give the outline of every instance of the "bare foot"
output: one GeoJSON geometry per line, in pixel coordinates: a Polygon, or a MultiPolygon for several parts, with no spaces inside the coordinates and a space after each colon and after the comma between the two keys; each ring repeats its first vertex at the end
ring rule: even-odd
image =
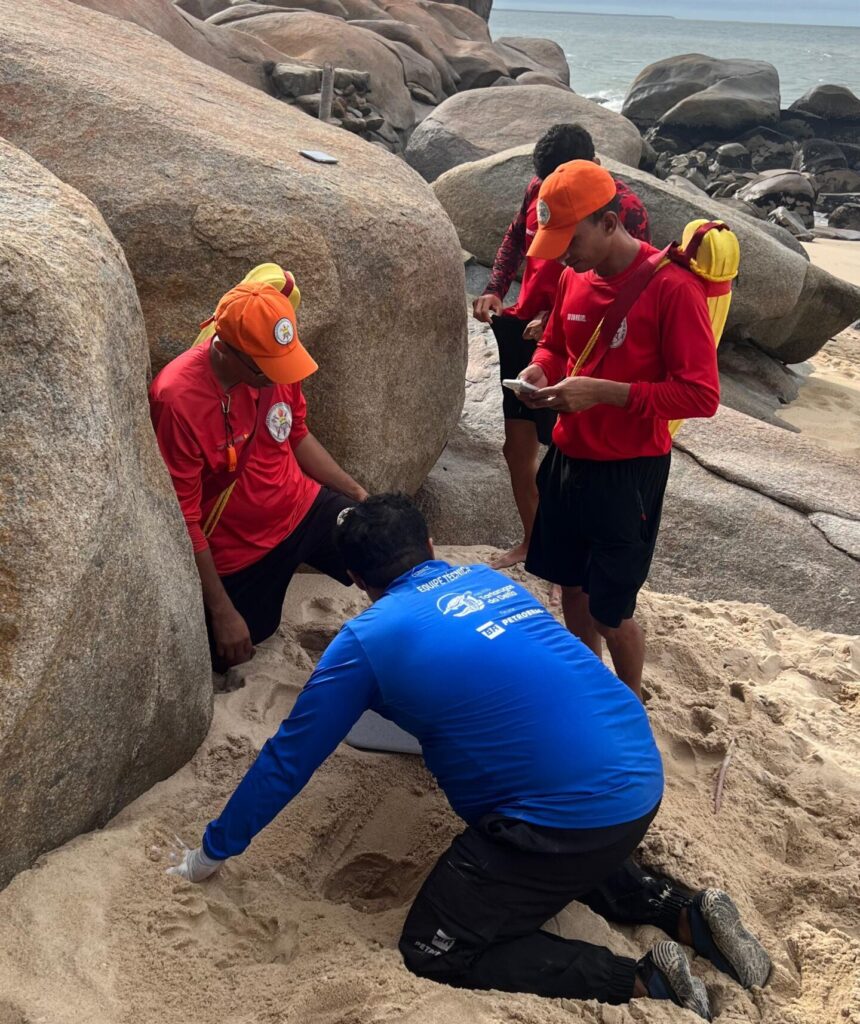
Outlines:
{"type": "Polygon", "coordinates": [[[495,557],[490,563],[491,568],[496,569],[508,568],[525,561],[528,549],[528,545],[524,542],[495,557]]]}
{"type": "Polygon", "coordinates": [[[557,584],[551,584],[549,596],[549,608],[559,608],[561,605],[561,586],[557,584]]]}

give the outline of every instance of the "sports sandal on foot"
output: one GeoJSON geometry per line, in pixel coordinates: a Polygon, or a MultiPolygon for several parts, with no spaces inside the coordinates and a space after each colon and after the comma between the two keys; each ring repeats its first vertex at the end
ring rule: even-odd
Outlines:
{"type": "Polygon", "coordinates": [[[764,986],[771,971],[771,959],[761,943],[743,927],[737,906],[727,893],[717,889],[708,889],[697,894],[688,910],[690,928],[696,952],[707,958],[719,969],[728,974],[745,987],[764,986]]]}
{"type": "Polygon", "coordinates": [[[652,998],[672,1000],[675,1004],[693,1011],[706,1020],[712,1020],[707,992],[702,981],[691,974],[690,967],[682,947],[674,941],[661,941],[655,945],[637,965],[637,973],[652,998]]]}

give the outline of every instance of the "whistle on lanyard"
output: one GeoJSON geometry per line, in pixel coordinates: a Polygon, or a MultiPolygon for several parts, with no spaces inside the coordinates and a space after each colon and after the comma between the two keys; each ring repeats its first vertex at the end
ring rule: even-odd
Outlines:
{"type": "Polygon", "coordinates": [[[229,395],[221,403],[225,426],[225,451],[227,463],[226,468],[228,472],[232,473],[236,471],[238,463],[238,458],[235,446],[235,441],[229,415],[231,400],[231,396],[229,395]]]}

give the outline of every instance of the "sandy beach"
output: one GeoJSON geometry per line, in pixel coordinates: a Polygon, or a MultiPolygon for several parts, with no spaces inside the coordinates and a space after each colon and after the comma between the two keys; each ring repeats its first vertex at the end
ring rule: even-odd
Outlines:
{"type": "MultiPolygon", "coordinates": [[[[798,398],[777,413],[778,418],[810,437],[837,451],[860,456],[860,331],[856,327],[847,329],[831,341],[809,361],[793,368],[804,378],[798,398]]],[[[853,242],[819,239],[804,246],[812,262],[823,269],[854,284],[860,284],[860,242],[853,242]]]]}
{"type": "MultiPolygon", "coordinates": [[[[232,681],[241,688],[217,695],[214,727],[190,764],[122,811],[105,829],[78,838],[42,858],[0,893],[0,1021],[4,1024],[397,1024],[672,1024],[698,1019],[686,1010],[644,999],[623,1007],[506,994],[458,991],[414,978],[402,968],[395,944],[410,900],[436,857],[458,829],[458,822],[417,757],[366,753],[341,745],[296,801],[239,857],[210,882],[197,887],[165,875],[176,834],[192,846],[292,703],[320,651],[345,618],[363,607],[359,595],[317,575],[298,578],[280,631],[232,681]]],[[[726,885],[773,955],[775,971],[766,989],[749,995],[699,958],[695,962],[720,1020],[785,1024],[860,1023],[860,641],[801,629],[765,607],[727,603],[701,604],[679,597],[645,593],[641,608],[652,654],[645,673],[649,712],[665,761],[668,785],[663,808],[642,849],[646,863],[693,886],[726,885]],[[736,744],[718,817],[712,808],[715,777],[731,740],[736,744]]],[[[616,928],[575,904],[550,927],[640,956],[659,934],[651,928],[616,928]]],[[[454,561],[484,560],[489,549],[448,549],[454,561]]]]}

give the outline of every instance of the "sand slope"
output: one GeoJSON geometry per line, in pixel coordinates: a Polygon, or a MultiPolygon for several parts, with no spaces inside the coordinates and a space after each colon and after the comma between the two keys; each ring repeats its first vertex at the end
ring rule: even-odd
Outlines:
{"type": "MultiPolygon", "coordinates": [[[[287,811],[213,881],[198,887],[164,875],[175,832],[193,844],[279,721],[287,713],[315,658],[343,619],[362,606],[357,594],[315,576],[296,580],[281,633],[260,650],[240,689],[218,696],[212,731],[190,764],[132,804],[102,831],[83,836],[45,857],[0,894],[0,1024],[459,1024],[682,1023],[699,1019],[666,1004],[643,1000],[625,1007],[455,990],[413,978],[402,967],[395,946],[408,902],[459,824],[417,758],[373,755],[341,746],[287,811]]],[[[652,653],[647,673],[650,713],[666,760],[667,799],[643,849],[648,863],[693,885],[725,884],[770,947],[777,967],[765,991],[746,994],[700,959],[695,961],[721,1021],[778,1024],[860,1024],[860,641],[801,629],[767,608],[644,594],[641,607],[652,653]],[[731,737],[738,743],[718,818],[712,810],[713,779],[731,737]]],[[[617,930],[575,904],[550,926],[639,956],[658,934],[651,928],[617,930]]],[[[478,561],[481,550],[458,549],[457,560],[478,561]]]]}

